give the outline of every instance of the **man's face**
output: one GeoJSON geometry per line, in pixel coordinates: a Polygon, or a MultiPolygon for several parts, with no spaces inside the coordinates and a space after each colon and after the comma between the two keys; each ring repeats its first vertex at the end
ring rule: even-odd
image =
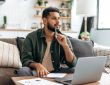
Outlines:
{"type": "Polygon", "coordinates": [[[46,25],[48,29],[49,30],[53,32],[55,32],[55,29],[58,28],[59,28],[60,22],[60,17],[59,13],[55,12],[50,12],[49,16],[45,19],[47,19],[46,22],[47,20],[46,25]]]}
{"type": "Polygon", "coordinates": [[[51,30],[49,31],[55,32],[55,26],[52,26],[49,22],[47,25],[48,30],[51,30]]]}

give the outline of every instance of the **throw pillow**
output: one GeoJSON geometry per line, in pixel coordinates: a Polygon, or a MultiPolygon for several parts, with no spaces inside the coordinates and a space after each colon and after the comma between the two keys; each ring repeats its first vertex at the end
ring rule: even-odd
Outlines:
{"type": "Polygon", "coordinates": [[[21,56],[22,48],[25,38],[21,37],[17,37],[16,39],[17,43],[17,47],[18,47],[20,54],[20,58],[21,56]]]}
{"type": "Polygon", "coordinates": [[[108,47],[100,45],[95,45],[94,48],[94,52],[96,56],[107,56],[107,61],[105,66],[109,67],[110,69],[110,47],[108,47]]]}
{"type": "Polygon", "coordinates": [[[11,44],[1,41],[0,42],[0,67],[8,67],[21,68],[22,66],[20,59],[19,53],[18,49],[16,45],[11,44]]]}
{"type": "Polygon", "coordinates": [[[78,59],[80,57],[85,57],[94,56],[93,46],[93,42],[91,41],[84,41],[79,39],[71,38],[70,36],[69,40],[70,39],[73,49],[74,53],[78,59]]]}

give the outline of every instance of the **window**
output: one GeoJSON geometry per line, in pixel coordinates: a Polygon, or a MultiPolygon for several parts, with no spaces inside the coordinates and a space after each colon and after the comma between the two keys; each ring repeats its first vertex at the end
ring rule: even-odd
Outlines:
{"type": "Polygon", "coordinates": [[[110,5],[110,0],[98,0],[98,29],[109,29],[110,31],[110,9],[109,11],[110,5]]]}

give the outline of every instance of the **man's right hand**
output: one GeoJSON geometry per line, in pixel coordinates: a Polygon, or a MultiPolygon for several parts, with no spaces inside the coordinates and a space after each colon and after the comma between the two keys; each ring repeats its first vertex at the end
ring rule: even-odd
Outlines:
{"type": "Polygon", "coordinates": [[[45,67],[40,63],[37,63],[36,65],[36,69],[37,75],[38,77],[42,77],[47,76],[48,72],[49,73],[45,67]]]}
{"type": "Polygon", "coordinates": [[[35,76],[39,77],[43,77],[47,76],[48,72],[49,73],[47,69],[40,63],[31,63],[31,65],[30,66],[35,68],[37,75],[35,76]]]}

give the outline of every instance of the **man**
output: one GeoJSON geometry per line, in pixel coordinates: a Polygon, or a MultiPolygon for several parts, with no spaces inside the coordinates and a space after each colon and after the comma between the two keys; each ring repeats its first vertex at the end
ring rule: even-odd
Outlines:
{"type": "Polygon", "coordinates": [[[42,18],[44,26],[42,29],[39,29],[33,32],[28,34],[24,42],[22,54],[21,59],[22,63],[24,67],[18,70],[18,75],[23,76],[28,76],[35,75],[33,72],[37,74],[36,75],[36,76],[41,77],[45,76],[50,72],[58,72],[60,69],[60,65],[62,61],[63,60],[70,68],[74,67],[76,62],[76,58],[72,49],[70,45],[69,39],[64,35],[59,32],[61,31],[58,30],[60,23],[60,13],[58,9],[53,7],[48,7],[43,11],[42,18]],[[58,32],[54,32],[56,31],[56,28],[58,32]]]}

